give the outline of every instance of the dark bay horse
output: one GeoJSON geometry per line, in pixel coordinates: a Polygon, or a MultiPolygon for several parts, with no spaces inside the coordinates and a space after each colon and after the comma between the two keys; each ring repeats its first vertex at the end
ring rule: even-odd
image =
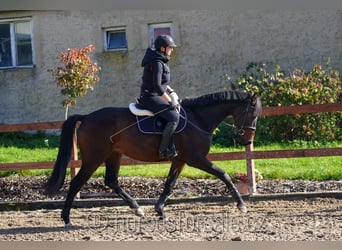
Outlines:
{"type": "MultiPolygon", "coordinates": [[[[72,148],[74,132],[77,122],[81,123],[77,131],[77,138],[82,159],[82,165],[76,176],[72,179],[61,216],[66,225],[70,225],[70,211],[75,196],[98,167],[104,162],[106,167],[104,182],[118,194],[131,208],[135,209],[137,215],[143,216],[143,212],[136,201],[120,187],[118,180],[120,165],[120,159],[123,154],[131,158],[142,161],[151,162],[159,161],[158,147],[162,136],[158,135],[143,134],[139,131],[136,124],[136,117],[126,108],[114,108],[102,108],[87,115],[72,115],[64,123],[62,127],[58,156],[51,176],[46,185],[47,194],[53,195],[62,187],[65,178],[67,165],[70,159],[72,148]]],[[[216,166],[206,158],[209,151],[214,129],[228,116],[233,117],[237,135],[237,141],[242,145],[248,145],[254,140],[257,118],[261,113],[261,104],[260,97],[251,94],[234,91],[224,91],[192,98],[184,99],[181,103],[187,114],[187,125],[183,131],[174,135],[174,141],[179,155],[172,160],[171,167],[162,192],[155,206],[155,210],[161,218],[165,218],[164,205],[179,175],[186,164],[212,174],[223,181],[237,204],[238,209],[242,212],[247,212],[244,202],[228,174],[216,166]]]]}

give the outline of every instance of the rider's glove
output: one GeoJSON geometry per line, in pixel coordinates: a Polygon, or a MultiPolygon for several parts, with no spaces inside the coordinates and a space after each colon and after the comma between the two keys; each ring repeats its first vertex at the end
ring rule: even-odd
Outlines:
{"type": "Polygon", "coordinates": [[[169,94],[169,95],[171,99],[171,103],[170,103],[173,109],[174,109],[178,112],[180,112],[180,107],[179,98],[177,94],[176,95],[176,91],[175,93],[174,91],[169,94]]]}

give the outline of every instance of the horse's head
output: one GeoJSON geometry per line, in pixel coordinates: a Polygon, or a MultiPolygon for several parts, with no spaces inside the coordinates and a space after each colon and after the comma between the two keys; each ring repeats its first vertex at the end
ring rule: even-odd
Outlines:
{"type": "Polygon", "coordinates": [[[245,146],[250,144],[253,142],[255,134],[257,121],[257,118],[261,115],[262,107],[261,101],[259,96],[255,95],[253,95],[247,103],[234,115],[234,119],[235,121],[234,125],[237,130],[237,139],[236,139],[238,143],[245,146]]]}

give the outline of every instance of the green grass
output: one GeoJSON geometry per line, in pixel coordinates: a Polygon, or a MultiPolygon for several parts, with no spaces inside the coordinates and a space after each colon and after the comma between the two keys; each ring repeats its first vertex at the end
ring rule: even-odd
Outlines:
{"type": "MultiPolygon", "coordinates": [[[[255,167],[261,172],[264,179],[299,179],[322,180],[342,180],[342,157],[337,157],[294,158],[276,159],[255,160],[255,167]]],[[[58,150],[59,137],[42,133],[35,134],[15,133],[4,133],[0,135],[0,163],[15,162],[27,162],[54,161],[56,157],[58,150]]],[[[151,164],[147,165],[121,166],[120,176],[166,177],[168,173],[170,164],[151,164]]],[[[342,147],[342,141],[324,142],[306,142],[297,141],[289,143],[275,143],[262,145],[257,142],[253,150],[273,150],[326,147],[342,147]]],[[[242,160],[235,160],[233,161],[223,161],[215,162],[215,164],[230,174],[237,172],[246,172],[246,163],[242,160]]],[[[180,177],[197,178],[213,178],[212,176],[204,172],[186,165],[180,177]]],[[[0,176],[13,175],[49,175],[52,170],[24,170],[22,171],[4,171],[0,172],[0,176]]],[[[244,147],[238,147],[224,148],[218,145],[213,145],[210,152],[230,152],[243,151],[244,147]]],[[[93,176],[98,177],[104,175],[105,167],[100,167],[93,176]]]]}

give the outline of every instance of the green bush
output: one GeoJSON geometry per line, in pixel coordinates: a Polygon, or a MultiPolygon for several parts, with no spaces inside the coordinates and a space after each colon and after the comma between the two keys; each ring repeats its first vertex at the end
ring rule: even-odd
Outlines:
{"type": "MultiPolygon", "coordinates": [[[[314,104],[337,103],[342,94],[342,89],[340,77],[338,71],[331,69],[328,64],[325,69],[320,65],[315,65],[310,72],[305,72],[301,69],[295,69],[290,76],[281,71],[279,65],[275,68],[274,73],[267,72],[265,64],[251,63],[246,67],[246,72],[239,77],[234,85],[237,88],[260,94],[264,107],[269,106],[284,106],[314,104]]],[[[280,141],[303,140],[307,141],[314,140],[321,140],[342,139],[342,130],[341,128],[342,112],[328,112],[324,113],[295,115],[285,115],[266,117],[259,119],[258,124],[258,130],[256,140],[271,141],[280,141]]]]}
{"type": "Polygon", "coordinates": [[[58,147],[59,145],[59,136],[55,135],[49,135],[47,134],[43,131],[37,131],[36,133],[16,132],[0,133],[0,147],[12,147],[32,149],[39,148],[51,148],[58,147]]]}

